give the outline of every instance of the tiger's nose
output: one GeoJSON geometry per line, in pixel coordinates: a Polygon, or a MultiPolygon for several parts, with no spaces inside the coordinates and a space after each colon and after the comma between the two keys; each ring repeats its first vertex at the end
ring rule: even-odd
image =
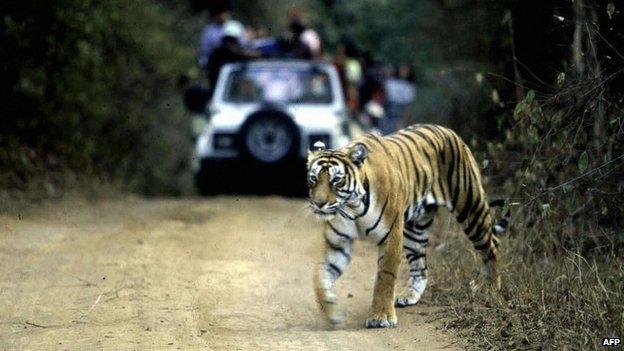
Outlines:
{"type": "Polygon", "coordinates": [[[325,200],[318,201],[312,200],[313,204],[319,208],[324,208],[322,207],[328,203],[326,200],[325,200]]]}

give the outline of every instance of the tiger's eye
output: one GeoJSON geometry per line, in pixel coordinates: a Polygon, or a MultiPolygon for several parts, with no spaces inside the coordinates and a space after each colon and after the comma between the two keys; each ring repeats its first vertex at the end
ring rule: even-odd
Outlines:
{"type": "Polygon", "coordinates": [[[332,183],[336,185],[342,185],[344,180],[344,177],[342,176],[337,176],[332,179],[332,183]]]}

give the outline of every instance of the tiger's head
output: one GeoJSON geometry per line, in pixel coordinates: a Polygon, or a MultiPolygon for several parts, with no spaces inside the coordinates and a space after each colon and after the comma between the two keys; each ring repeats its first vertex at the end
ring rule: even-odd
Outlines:
{"type": "Polygon", "coordinates": [[[363,182],[362,166],[368,155],[368,150],[364,144],[358,143],[338,150],[325,149],[325,145],[320,141],[314,144],[314,150],[309,152],[307,166],[307,181],[309,189],[309,202],[314,212],[320,219],[330,220],[338,213],[345,211],[345,206],[356,205],[362,200],[365,194],[365,188],[363,182]]]}

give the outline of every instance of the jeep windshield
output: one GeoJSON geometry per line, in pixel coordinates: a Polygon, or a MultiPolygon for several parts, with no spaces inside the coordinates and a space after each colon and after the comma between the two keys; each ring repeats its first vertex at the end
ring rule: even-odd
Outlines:
{"type": "Polygon", "coordinates": [[[246,67],[232,72],[229,76],[225,87],[224,100],[228,102],[241,103],[266,102],[273,102],[291,104],[331,104],[333,100],[332,88],[328,74],[321,70],[310,67],[292,67],[277,66],[273,67],[246,67]]]}

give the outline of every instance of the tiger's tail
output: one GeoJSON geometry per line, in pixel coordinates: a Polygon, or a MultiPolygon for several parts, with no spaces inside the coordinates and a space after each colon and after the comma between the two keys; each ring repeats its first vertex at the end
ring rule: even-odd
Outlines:
{"type": "MultiPolygon", "coordinates": [[[[510,210],[508,209],[506,213],[492,226],[492,231],[494,235],[494,241],[496,246],[499,246],[499,241],[497,237],[500,236],[506,232],[510,223],[510,210]]],[[[498,199],[490,202],[489,205],[491,207],[499,207],[504,208],[506,201],[503,199],[498,199]]]]}

